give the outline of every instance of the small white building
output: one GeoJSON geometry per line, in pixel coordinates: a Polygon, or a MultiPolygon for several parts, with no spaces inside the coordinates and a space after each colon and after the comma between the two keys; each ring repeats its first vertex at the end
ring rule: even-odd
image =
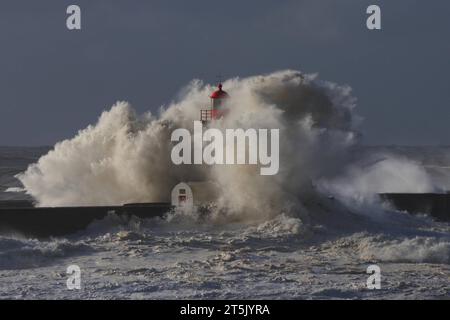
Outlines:
{"type": "Polygon", "coordinates": [[[203,206],[216,201],[219,194],[219,188],[217,184],[213,182],[207,181],[201,182],[182,182],[178,184],[172,189],[171,198],[171,204],[176,207],[183,207],[190,208],[194,207],[203,206]]]}

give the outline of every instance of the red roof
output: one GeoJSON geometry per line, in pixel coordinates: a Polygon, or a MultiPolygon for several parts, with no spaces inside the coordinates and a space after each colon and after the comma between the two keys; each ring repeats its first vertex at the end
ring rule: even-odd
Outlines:
{"type": "Polygon", "coordinates": [[[229,95],[223,90],[222,89],[222,84],[219,84],[218,86],[218,90],[214,91],[211,95],[210,98],[215,99],[227,98],[229,95]]]}

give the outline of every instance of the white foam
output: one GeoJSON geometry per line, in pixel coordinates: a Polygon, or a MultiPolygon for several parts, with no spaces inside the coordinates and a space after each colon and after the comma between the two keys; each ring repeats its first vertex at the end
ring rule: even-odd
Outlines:
{"type": "Polygon", "coordinates": [[[18,187],[10,187],[5,190],[5,192],[15,193],[19,193],[26,192],[26,189],[18,187]]]}
{"type": "Polygon", "coordinates": [[[391,262],[429,263],[450,263],[450,241],[429,237],[415,237],[413,238],[386,240],[374,238],[364,239],[359,246],[361,258],[365,260],[375,260],[391,262]]]}

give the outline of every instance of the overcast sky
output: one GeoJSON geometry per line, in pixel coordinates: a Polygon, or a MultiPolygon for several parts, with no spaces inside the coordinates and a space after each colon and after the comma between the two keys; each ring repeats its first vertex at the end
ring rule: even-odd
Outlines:
{"type": "Polygon", "coordinates": [[[60,140],[71,137],[80,129],[96,121],[101,112],[118,100],[129,100],[139,112],[158,109],[160,105],[169,103],[183,85],[195,78],[214,83],[217,73],[227,77],[254,75],[287,68],[320,73],[320,78],[351,85],[358,100],[358,113],[365,118],[362,128],[365,144],[450,145],[450,0],[394,0],[385,1],[347,0],[235,1],[71,0],[2,0],[0,4],[0,145],[51,145],[60,140]],[[379,4],[382,10],[382,31],[369,31],[366,27],[366,8],[371,4],[379,4]],[[78,4],[82,10],[82,31],[69,31],[66,27],[66,9],[69,4],[78,4]]]}

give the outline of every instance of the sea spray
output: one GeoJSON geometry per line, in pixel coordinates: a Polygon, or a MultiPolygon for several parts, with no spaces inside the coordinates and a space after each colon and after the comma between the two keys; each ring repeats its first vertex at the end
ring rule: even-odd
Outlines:
{"type": "Polygon", "coordinates": [[[80,131],[76,137],[57,143],[53,150],[29,167],[19,178],[27,190],[41,206],[81,205],[105,205],[132,202],[167,201],[172,187],[180,181],[215,180],[222,188],[221,197],[217,202],[231,212],[238,214],[245,212],[256,217],[269,217],[280,213],[286,205],[298,202],[299,190],[309,187],[311,180],[327,175],[339,169],[348,148],[355,143],[355,129],[353,111],[355,104],[350,88],[318,80],[316,75],[305,75],[297,71],[288,70],[265,75],[225,81],[224,86],[230,94],[230,111],[227,117],[217,125],[226,128],[280,129],[280,172],[276,176],[264,177],[257,175],[251,166],[239,165],[227,167],[194,165],[174,166],[170,158],[171,143],[170,135],[177,127],[192,130],[199,113],[206,103],[211,87],[198,81],[191,82],[180,99],[172,103],[157,116],[149,113],[138,117],[129,104],[121,101],[103,113],[96,124],[80,131]]]}
{"type": "MultiPolygon", "coordinates": [[[[172,188],[181,181],[213,181],[220,187],[220,195],[216,200],[217,210],[234,220],[265,221],[283,213],[300,217],[306,222],[312,204],[318,201],[325,205],[326,201],[313,194],[333,195],[345,200],[360,199],[364,202],[375,197],[377,192],[396,191],[425,191],[433,189],[432,183],[418,164],[393,157],[364,166],[354,162],[351,155],[358,146],[360,118],[354,113],[356,102],[350,87],[319,80],[316,74],[303,74],[299,71],[287,70],[259,76],[229,79],[222,84],[229,94],[227,116],[214,122],[217,129],[279,129],[279,171],[274,176],[261,176],[255,165],[175,165],[171,159],[172,142],[171,135],[176,129],[186,129],[193,134],[195,121],[199,120],[199,110],[204,109],[213,88],[196,79],[183,89],[178,99],[161,109],[158,115],[149,113],[139,116],[127,102],[118,102],[108,111],[103,112],[97,123],[82,130],[73,138],[61,142],[18,177],[28,193],[42,206],[95,205],[117,205],[133,202],[169,201],[172,188]]],[[[328,211],[333,211],[337,203],[331,203],[328,211]]]]}

